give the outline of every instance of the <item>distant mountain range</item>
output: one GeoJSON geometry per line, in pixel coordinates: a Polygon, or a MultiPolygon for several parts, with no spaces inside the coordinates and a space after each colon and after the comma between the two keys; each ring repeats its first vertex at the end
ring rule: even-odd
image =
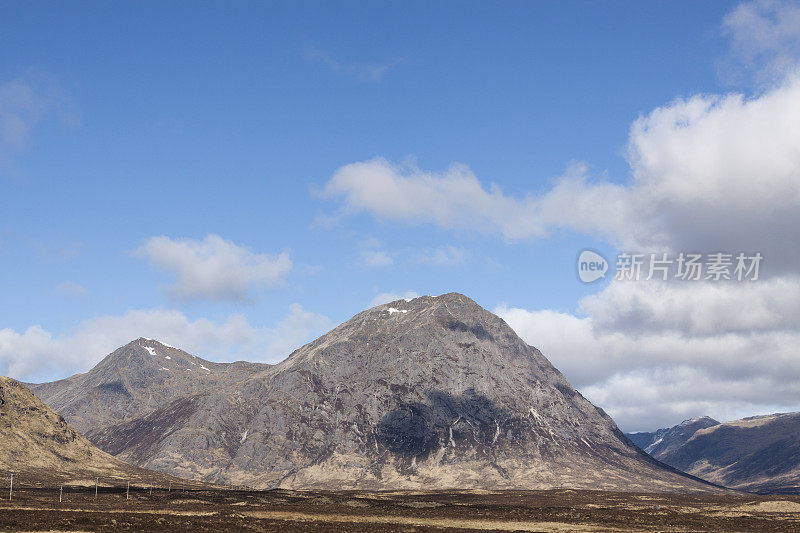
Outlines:
{"type": "Polygon", "coordinates": [[[46,405],[22,384],[12,379],[0,376],[0,469],[4,477],[14,473],[16,486],[51,485],[58,483],[93,485],[98,478],[100,486],[111,485],[124,487],[128,482],[132,484],[166,486],[171,483],[183,483],[178,479],[164,474],[146,470],[124,462],[98,449],[79,433],[67,424],[63,418],[46,405]]]}
{"type": "Polygon", "coordinates": [[[110,354],[91,371],[55,382],[32,386],[35,392],[102,449],[134,464],[182,477],[258,487],[395,489],[482,488],[540,489],[561,487],[650,491],[713,491],[717,488],[661,464],[634,446],[605,413],[582,397],[538,350],[524,343],[505,322],[461,294],[396,301],[363,312],[273,366],[247,363],[215,364],[153,340],[138,339],[110,354]]]}
{"type": "Polygon", "coordinates": [[[741,490],[763,493],[779,493],[800,494],[800,412],[752,417],[725,423],[706,417],[686,421],[672,428],[661,429],[653,433],[636,433],[627,435],[630,439],[656,459],[676,468],[714,483],[741,490]]]}
{"type": "Polygon", "coordinates": [[[707,416],[703,416],[685,421],[671,428],[658,429],[656,432],[645,432],[626,434],[636,445],[654,457],[658,458],[682,445],[693,436],[697,430],[718,425],[719,422],[707,416]]]}

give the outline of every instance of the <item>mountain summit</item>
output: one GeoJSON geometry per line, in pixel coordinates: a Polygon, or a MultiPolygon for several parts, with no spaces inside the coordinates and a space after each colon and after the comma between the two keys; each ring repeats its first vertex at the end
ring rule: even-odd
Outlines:
{"type": "Polygon", "coordinates": [[[583,398],[538,350],[524,343],[504,321],[461,294],[396,301],[363,312],[295,352],[279,364],[265,368],[236,383],[207,388],[183,396],[124,424],[92,428],[87,436],[102,449],[136,464],[186,477],[262,487],[323,488],[541,488],[564,487],[628,490],[707,490],[711,487],[660,464],[634,446],[606,414],[583,398]]]}
{"type": "Polygon", "coordinates": [[[112,352],[87,373],[78,374],[56,382],[28,385],[34,393],[68,420],[71,425],[82,432],[123,422],[151,411],[178,397],[220,386],[238,382],[256,372],[265,369],[268,365],[242,362],[230,363],[213,363],[156,340],[144,338],[139,338],[112,352]]]}

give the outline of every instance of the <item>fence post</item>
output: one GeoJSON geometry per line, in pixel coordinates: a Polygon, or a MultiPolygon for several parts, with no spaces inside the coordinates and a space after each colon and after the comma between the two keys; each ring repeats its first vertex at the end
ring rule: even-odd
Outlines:
{"type": "Polygon", "coordinates": [[[60,485],[59,499],[59,503],[63,502],[62,501],[63,491],[63,485],[60,485]]]}
{"type": "Polygon", "coordinates": [[[95,491],[95,498],[97,498],[98,492],[98,486],[99,478],[100,477],[96,478],[95,491]]]}
{"type": "Polygon", "coordinates": [[[13,487],[13,479],[14,475],[15,474],[11,473],[10,478],[10,484],[9,497],[9,501],[13,500],[12,499],[13,487]]]}
{"type": "Polygon", "coordinates": [[[130,485],[129,480],[127,484],[126,495],[126,500],[129,499],[129,491],[130,485]]]}

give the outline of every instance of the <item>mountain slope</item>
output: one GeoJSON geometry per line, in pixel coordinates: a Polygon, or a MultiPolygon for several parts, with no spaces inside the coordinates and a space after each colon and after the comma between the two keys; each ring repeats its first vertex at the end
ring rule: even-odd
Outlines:
{"type": "Polygon", "coordinates": [[[98,476],[102,484],[115,483],[121,486],[129,481],[134,484],[165,485],[171,482],[184,482],[170,476],[146,470],[126,463],[98,449],[65,422],[63,418],[35,397],[33,393],[20,383],[12,379],[0,376],[0,471],[16,474],[16,479],[28,483],[50,483],[61,482],[93,484],[98,476]]]}
{"type": "Polygon", "coordinates": [[[638,447],[644,450],[663,436],[669,428],[662,428],[664,429],[659,429],[654,432],[644,432],[626,433],[625,435],[638,447]]]}
{"type": "Polygon", "coordinates": [[[800,493],[800,413],[786,413],[746,418],[697,430],[684,444],[661,451],[656,457],[664,462],[684,471],[718,484],[737,489],[765,493],[800,493]]]}
{"type": "Polygon", "coordinates": [[[74,427],[83,433],[138,417],[182,396],[239,382],[253,374],[266,369],[269,365],[242,362],[230,363],[212,363],[173,347],[151,339],[140,338],[114,351],[88,372],[53,382],[28,385],[35,394],[59,413],[74,427]]]}
{"type": "Polygon", "coordinates": [[[652,433],[642,433],[626,434],[634,443],[646,452],[657,459],[663,461],[662,457],[683,445],[694,435],[697,430],[719,425],[719,422],[707,416],[686,420],[679,424],[670,428],[660,429],[652,433]]]}
{"type": "Polygon", "coordinates": [[[87,433],[90,439],[104,449],[134,463],[182,476],[261,487],[324,488],[528,488],[577,487],[619,490],[711,490],[709,486],[658,463],[634,446],[605,413],[580,396],[540,352],[524,343],[505,322],[462,295],[454,294],[403,300],[364,311],[274,366],[266,369],[235,385],[209,389],[175,400],[137,419],[87,433]]]}

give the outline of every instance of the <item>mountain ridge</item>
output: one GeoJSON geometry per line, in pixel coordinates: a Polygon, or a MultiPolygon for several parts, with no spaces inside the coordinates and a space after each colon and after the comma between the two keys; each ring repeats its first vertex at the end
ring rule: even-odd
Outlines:
{"type": "Polygon", "coordinates": [[[641,435],[630,435],[645,444],[644,450],[661,462],[708,481],[735,489],[761,493],[800,494],[800,413],[775,413],[767,415],[758,415],[722,423],[707,417],[689,420],[676,426],[641,435]]]}
{"type": "Polygon", "coordinates": [[[195,479],[255,486],[261,488],[550,488],[567,486],[619,490],[712,490],[716,488],[659,463],[634,446],[603,411],[584,399],[538,350],[524,343],[504,321],[459,293],[399,300],[368,309],[294,352],[282,362],[250,374],[245,379],[173,398],[154,410],[115,424],[94,428],[86,434],[97,445],[141,466],[195,479]]]}

